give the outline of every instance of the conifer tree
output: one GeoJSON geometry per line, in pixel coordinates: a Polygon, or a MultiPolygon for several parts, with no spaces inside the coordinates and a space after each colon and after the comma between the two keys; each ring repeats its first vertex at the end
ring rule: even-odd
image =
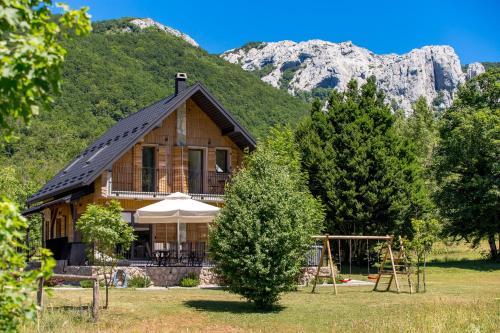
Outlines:
{"type": "Polygon", "coordinates": [[[399,233],[406,234],[411,232],[411,218],[423,216],[429,209],[429,202],[422,177],[422,173],[413,148],[395,129],[395,117],[385,103],[383,93],[376,88],[375,78],[371,77],[360,89],[356,81],[351,81],[344,93],[334,92],[329,99],[327,111],[322,109],[318,101],[314,103],[309,117],[300,124],[296,132],[296,139],[301,150],[303,167],[308,173],[310,191],[322,200],[326,208],[326,220],[325,231],[330,233],[353,234],[380,234],[399,233]]]}

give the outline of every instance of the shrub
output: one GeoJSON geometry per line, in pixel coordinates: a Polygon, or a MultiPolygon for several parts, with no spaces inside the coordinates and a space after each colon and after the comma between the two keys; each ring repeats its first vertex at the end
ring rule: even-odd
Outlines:
{"type": "Polygon", "coordinates": [[[189,274],[181,279],[179,283],[181,287],[195,287],[199,285],[199,278],[196,274],[192,273],[189,274]]]}
{"type": "MultiPolygon", "coordinates": [[[[79,283],[81,288],[93,288],[93,280],[81,280],[79,283]]],[[[102,287],[104,287],[104,283],[101,279],[99,282],[99,286],[102,287]]]]}
{"type": "Polygon", "coordinates": [[[49,279],[44,281],[44,286],[49,287],[54,287],[62,284],[66,281],[62,278],[56,278],[52,277],[49,279]]]}
{"type": "Polygon", "coordinates": [[[146,288],[152,285],[151,280],[148,276],[133,276],[135,277],[131,277],[128,281],[128,287],[133,288],[146,288]]]}
{"type": "Polygon", "coordinates": [[[291,129],[272,129],[271,137],[265,141],[260,143],[256,151],[246,159],[246,167],[236,174],[226,190],[225,204],[210,231],[210,251],[216,264],[215,271],[226,280],[229,291],[239,294],[251,301],[259,308],[268,308],[277,302],[281,293],[295,289],[305,255],[311,243],[311,235],[317,231],[323,220],[323,216],[320,204],[308,191],[305,179],[300,170],[300,160],[291,129]]]}
{"type": "Polygon", "coordinates": [[[93,281],[91,280],[84,280],[80,281],[80,286],[83,288],[92,288],[93,286],[93,281]]]}

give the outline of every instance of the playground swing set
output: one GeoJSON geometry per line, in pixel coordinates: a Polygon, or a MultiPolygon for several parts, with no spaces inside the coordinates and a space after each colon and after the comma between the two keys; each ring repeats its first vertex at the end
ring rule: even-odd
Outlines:
{"type": "Polygon", "coordinates": [[[379,253],[379,258],[382,258],[379,266],[378,273],[374,276],[375,282],[373,291],[389,291],[393,283],[395,284],[397,293],[401,293],[401,285],[397,274],[406,274],[410,294],[414,293],[411,278],[411,272],[408,261],[401,238],[399,236],[399,250],[395,251],[393,249],[394,236],[373,236],[327,235],[320,235],[318,236],[312,236],[313,239],[322,241],[322,245],[320,257],[313,284],[312,293],[314,293],[319,278],[331,278],[333,282],[334,291],[337,295],[337,276],[336,272],[337,264],[333,259],[333,253],[330,241],[338,240],[338,259],[339,271],[341,271],[341,240],[345,240],[349,241],[349,276],[352,272],[352,240],[366,240],[367,252],[367,264],[368,278],[371,278],[370,271],[370,257],[369,240],[384,242],[379,253]],[[321,275],[321,267],[323,267],[325,259],[327,262],[327,266],[329,270],[329,274],[325,275],[321,275]]]}

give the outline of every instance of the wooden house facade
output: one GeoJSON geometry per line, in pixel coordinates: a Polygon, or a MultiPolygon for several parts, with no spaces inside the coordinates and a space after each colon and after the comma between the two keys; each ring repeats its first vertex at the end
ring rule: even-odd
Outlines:
{"type": "Polygon", "coordinates": [[[194,199],[218,206],[223,205],[224,188],[231,176],[242,164],[245,149],[255,149],[255,141],[250,135],[208,91],[201,83],[187,87],[185,74],[179,73],[176,77],[175,94],[159,101],[120,121],[87,148],[28,200],[30,207],[24,214],[42,213],[43,218],[42,233],[44,246],[52,250],[57,260],[67,260],[69,264],[78,265],[84,261],[84,245],[75,223],[90,203],[103,204],[110,200],[118,200],[122,206],[124,219],[134,227],[137,239],[127,255],[131,260],[147,258],[158,243],[166,245],[178,238],[178,231],[182,240],[195,248],[198,243],[207,243],[208,224],[184,224],[180,229],[174,224],[139,225],[134,222],[135,210],[158,201],[175,192],[186,193],[194,199]]]}

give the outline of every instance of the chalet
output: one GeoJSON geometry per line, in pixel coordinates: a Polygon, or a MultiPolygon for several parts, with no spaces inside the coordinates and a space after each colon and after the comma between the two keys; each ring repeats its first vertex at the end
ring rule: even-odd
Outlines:
{"type": "Polygon", "coordinates": [[[147,225],[134,223],[134,215],[136,210],[159,201],[171,193],[180,192],[188,194],[192,199],[218,206],[222,205],[225,185],[235,170],[241,166],[245,149],[253,150],[256,144],[254,139],[231,115],[200,82],[187,87],[185,73],[177,73],[175,80],[175,93],[119,121],[73,160],[27,201],[30,207],[24,214],[42,213],[43,218],[42,235],[44,246],[52,250],[57,260],[68,260],[69,265],[80,265],[84,260],[84,245],[81,241],[81,236],[75,227],[76,222],[89,203],[103,204],[112,199],[119,200],[124,210],[122,217],[134,227],[137,238],[128,254],[129,260],[143,260],[150,256],[151,251],[158,243],[167,246],[179,239],[178,232],[182,233],[181,241],[195,248],[200,244],[206,244],[208,225],[204,223],[183,224],[180,229],[174,224],[166,223],[147,225]]]}

